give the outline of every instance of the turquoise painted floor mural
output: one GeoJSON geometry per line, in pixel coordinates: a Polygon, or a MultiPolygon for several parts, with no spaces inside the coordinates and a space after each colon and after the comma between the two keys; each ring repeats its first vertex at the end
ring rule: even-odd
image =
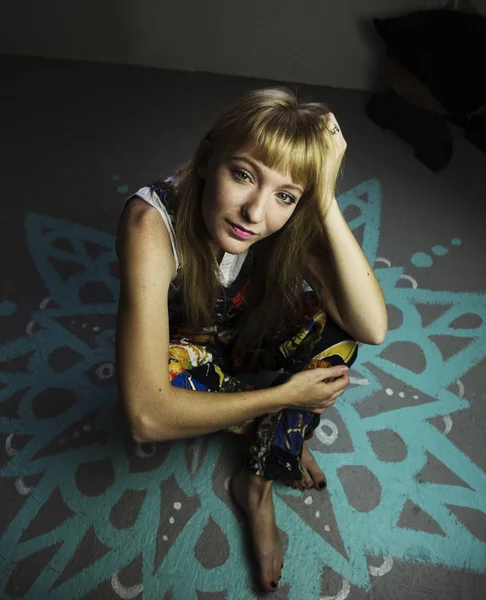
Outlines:
{"type": "MultiPolygon", "coordinates": [[[[5,342],[0,348],[0,399],[1,487],[7,512],[0,523],[0,598],[56,599],[138,598],[184,600],[218,598],[245,600],[257,597],[248,567],[242,520],[237,518],[228,490],[229,474],[221,476],[228,433],[165,444],[134,444],[118,405],[115,387],[114,340],[118,285],[114,237],[101,231],[37,214],[29,214],[25,222],[28,250],[49,293],[27,323],[24,337],[5,342]]],[[[319,598],[345,600],[353,589],[367,591],[376,577],[384,577],[399,560],[486,573],[486,541],[471,524],[486,523],[486,474],[449,439],[456,412],[469,410],[468,393],[461,379],[486,357],[486,294],[428,290],[402,266],[393,266],[387,258],[378,256],[380,225],[381,185],[374,178],[339,196],[339,204],[380,279],[390,312],[390,328],[383,346],[361,346],[359,359],[352,371],[352,384],[334,408],[325,412],[310,447],[329,480],[329,492],[298,492],[276,483],[274,494],[277,523],[288,539],[282,582],[292,600],[319,598]],[[341,578],[340,591],[333,595],[322,594],[325,568],[341,578]],[[429,481],[426,472],[431,463],[446,472],[448,483],[429,481]]],[[[427,272],[468,240],[439,240],[429,249],[410,248],[411,264],[427,272]]],[[[0,300],[0,324],[15,314],[16,304],[0,300]]],[[[128,193],[126,186],[118,186],[118,193],[128,193]]]]}

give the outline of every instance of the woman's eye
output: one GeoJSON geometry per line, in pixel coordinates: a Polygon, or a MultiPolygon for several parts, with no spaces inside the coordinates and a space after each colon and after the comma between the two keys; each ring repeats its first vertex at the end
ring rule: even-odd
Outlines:
{"type": "MultiPolygon", "coordinates": [[[[240,169],[233,169],[232,172],[233,174],[238,180],[246,182],[250,180],[250,177],[248,173],[240,169]]],[[[286,193],[281,192],[279,196],[283,196],[286,198],[279,198],[285,204],[292,204],[296,202],[296,198],[286,193]]]]}
{"type": "Polygon", "coordinates": [[[247,177],[248,177],[248,174],[246,172],[239,169],[235,169],[234,171],[233,169],[233,174],[236,175],[237,178],[244,181],[246,181],[249,179],[243,179],[241,176],[240,178],[240,174],[242,174],[247,177]]]}
{"type": "Polygon", "coordinates": [[[286,199],[282,200],[284,203],[288,204],[292,204],[296,202],[296,199],[288,194],[284,193],[281,193],[282,196],[286,196],[286,199]]]}

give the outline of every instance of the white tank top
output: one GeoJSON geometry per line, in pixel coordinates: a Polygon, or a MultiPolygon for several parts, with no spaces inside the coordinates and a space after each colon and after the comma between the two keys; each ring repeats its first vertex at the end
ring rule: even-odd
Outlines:
{"type": "MultiPolygon", "coordinates": [[[[135,193],[128,197],[124,204],[123,208],[127,205],[129,201],[136,197],[140,198],[158,211],[166,226],[169,234],[176,265],[176,270],[179,271],[182,265],[182,260],[177,251],[175,231],[170,215],[156,192],[146,185],[135,193]]],[[[223,259],[219,265],[219,271],[221,284],[226,288],[236,279],[247,256],[248,250],[240,254],[236,255],[228,253],[224,253],[223,259]]],[[[164,181],[169,182],[174,179],[170,177],[164,181]]]]}

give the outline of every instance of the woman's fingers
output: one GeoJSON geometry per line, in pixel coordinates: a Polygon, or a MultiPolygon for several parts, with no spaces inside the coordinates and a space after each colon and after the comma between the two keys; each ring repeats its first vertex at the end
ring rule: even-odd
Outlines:
{"type": "Polygon", "coordinates": [[[324,384],[326,385],[324,394],[328,396],[321,401],[321,407],[317,409],[313,409],[311,412],[322,414],[322,412],[334,404],[337,398],[339,398],[344,392],[349,382],[349,378],[346,376],[347,380],[346,384],[340,380],[346,377],[344,375],[341,379],[337,380],[331,384],[324,384]],[[338,385],[338,387],[332,390],[330,388],[331,385],[335,386],[338,385]],[[332,391],[331,395],[328,394],[332,391]]]}
{"type": "Polygon", "coordinates": [[[324,380],[327,379],[334,379],[340,377],[345,374],[349,371],[348,367],[344,365],[340,365],[336,366],[311,369],[306,372],[313,373],[314,378],[324,380]]]}
{"type": "Polygon", "coordinates": [[[346,388],[350,381],[348,376],[349,375],[345,374],[330,383],[325,383],[325,388],[328,394],[332,395],[337,392],[342,391],[346,388]]]}
{"type": "Polygon", "coordinates": [[[301,391],[295,397],[296,402],[293,407],[320,414],[327,408],[333,405],[336,399],[343,394],[345,389],[349,383],[348,367],[344,365],[318,368],[306,370],[292,376],[289,381],[293,382],[294,388],[301,391]]]}

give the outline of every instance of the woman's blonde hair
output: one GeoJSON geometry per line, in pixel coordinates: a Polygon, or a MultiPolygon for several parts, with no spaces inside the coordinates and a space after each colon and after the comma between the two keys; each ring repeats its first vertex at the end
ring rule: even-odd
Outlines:
{"type": "Polygon", "coordinates": [[[339,168],[329,169],[326,164],[330,145],[329,110],[323,103],[300,101],[292,91],[283,87],[272,87],[251,91],[223,111],[201,141],[192,160],[182,165],[176,172],[176,238],[182,261],[180,281],[184,309],[190,329],[209,326],[214,318],[214,310],[219,284],[217,263],[208,243],[208,233],[203,220],[201,203],[204,181],[197,170],[207,165],[211,157],[224,158],[236,150],[244,150],[268,167],[290,175],[293,181],[303,187],[304,193],[291,217],[279,231],[260,241],[251,248],[255,262],[246,296],[246,303],[240,323],[237,341],[243,351],[255,349],[279,327],[292,321],[291,315],[299,313],[304,281],[308,282],[319,296],[325,293],[324,282],[309,259],[312,254],[322,261],[326,261],[322,230],[322,217],[317,209],[319,204],[327,210],[334,195],[339,168]]]}

